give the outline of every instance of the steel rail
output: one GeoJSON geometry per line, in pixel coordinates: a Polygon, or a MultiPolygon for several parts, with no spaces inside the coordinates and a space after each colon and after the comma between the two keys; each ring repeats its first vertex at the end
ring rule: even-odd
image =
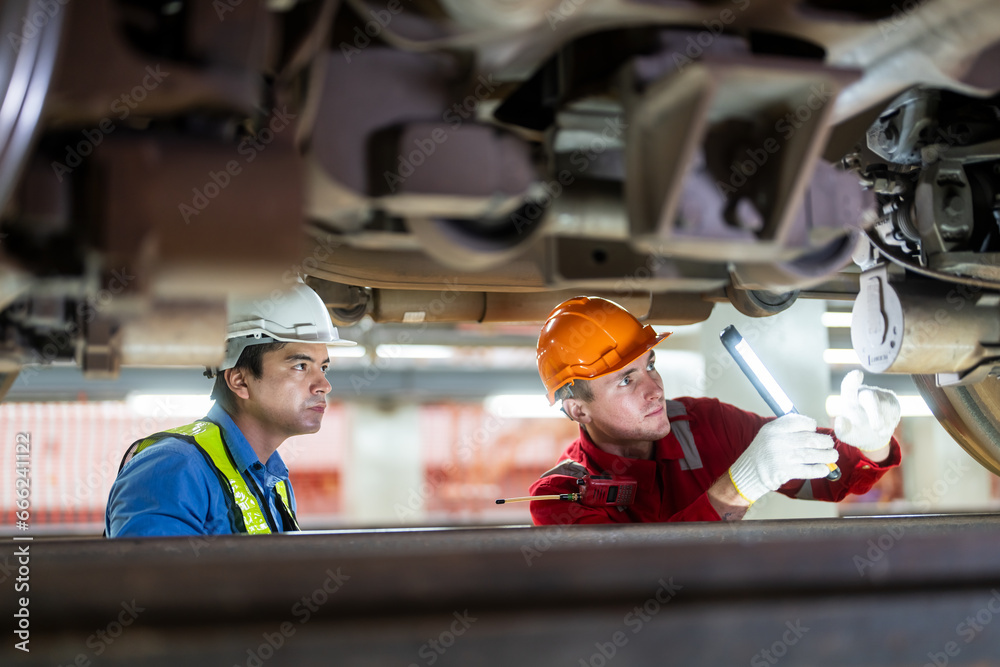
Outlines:
{"type": "MultiPolygon", "coordinates": [[[[139,540],[42,540],[0,543],[0,562],[17,572],[15,548],[30,543],[31,654],[20,655],[9,640],[0,649],[0,663],[16,656],[19,664],[67,664],[81,654],[102,664],[254,665],[270,652],[276,664],[470,664],[598,664],[593,658],[614,649],[616,666],[669,660],[678,664],[745,664],[772,646],[799,657],[785,664],[839,665],[922,664],[955,641],[961,656],[945,655],[953,666],[1000,656],[1000,622],[986,630],[1000,604],[1000,515],[936,516],[612,526],[575,526],[355,531],[257,537],[169,538],[139,540]],[[440,654],[425,646],[429,639],[448,636],[456,648],[440,654]],[[792,629],[808,628],[791,647],[792,629]]],[[[0,616],[10,620],[17,609],[17,595],[0,595],[0,616]]]]}

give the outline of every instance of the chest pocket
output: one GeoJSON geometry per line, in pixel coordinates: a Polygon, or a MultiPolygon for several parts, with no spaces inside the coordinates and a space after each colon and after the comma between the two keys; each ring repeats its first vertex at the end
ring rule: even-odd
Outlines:
{"type": "Polygon", "coordinates": [[[689,421],[685,420],[672,421],[675,417],[686,416],[686,409],[683,404],[677,401],[667,401],[667,408],[668,416],[671,420],[671,428],[682,449],[684,456],[679,462],[681,470],[695,470],[703,468],[703,463],[694,440],[689,421]]]}

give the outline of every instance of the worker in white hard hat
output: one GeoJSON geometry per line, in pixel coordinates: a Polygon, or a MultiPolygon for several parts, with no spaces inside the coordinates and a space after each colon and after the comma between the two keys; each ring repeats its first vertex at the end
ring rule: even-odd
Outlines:
{"type": "Polygon", "coordinates": [[[355,345],[340,338],[322,298],[301,282],[272,299],[230,299],[224,361],[219,367],[205,373],[216,380],[211,396],[216,402],[206,417],[191,424],[154,434],[130,446],[110,493],[106,516],[106,535],[115,537],[227,534],[261,534],[298,530],[295,502],[286,467],[277,450],[288,437],[319,431],[331,387],[325,375],[329,365],[328,346],[355,345]]]}

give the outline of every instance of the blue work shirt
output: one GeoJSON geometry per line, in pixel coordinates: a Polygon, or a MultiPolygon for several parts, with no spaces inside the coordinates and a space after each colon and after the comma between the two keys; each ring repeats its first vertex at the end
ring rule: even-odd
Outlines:
{"type": "MultiPolygon", "coordinates": [[[[226,493],[212,466],[194,445],[178,438],[165,438],[136,454],[121,470],[111,489],[106,512],[106,529],[108,537],[173,536],[233,533],[226,493]]],[[[227,412],[216,403],[205,418],[219,425],[236,467],[263,509],[273,533],[284,530],[278,506],[279,498],[274,485],[285,480],[294,512],[295,501],[288,475],[288,469],[276,451],[264,465],[227,412]]]]}

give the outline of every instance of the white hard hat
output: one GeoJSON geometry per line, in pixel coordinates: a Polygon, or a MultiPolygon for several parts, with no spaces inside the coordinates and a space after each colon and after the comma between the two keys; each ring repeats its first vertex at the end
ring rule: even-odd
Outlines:
{"type": "Polygon", "coordinates": [[[231,298],[228,303],[228,320],[226,338],[226,355],[218,370],[233,369],[245,347],[260,344],[278,342],[320,343],[330,346],[354,346],[356,342],[341,339],[326,306],[318,294],[305,284],[299,283],[286,291],[273,293],[265,298],[231,298]]]}

